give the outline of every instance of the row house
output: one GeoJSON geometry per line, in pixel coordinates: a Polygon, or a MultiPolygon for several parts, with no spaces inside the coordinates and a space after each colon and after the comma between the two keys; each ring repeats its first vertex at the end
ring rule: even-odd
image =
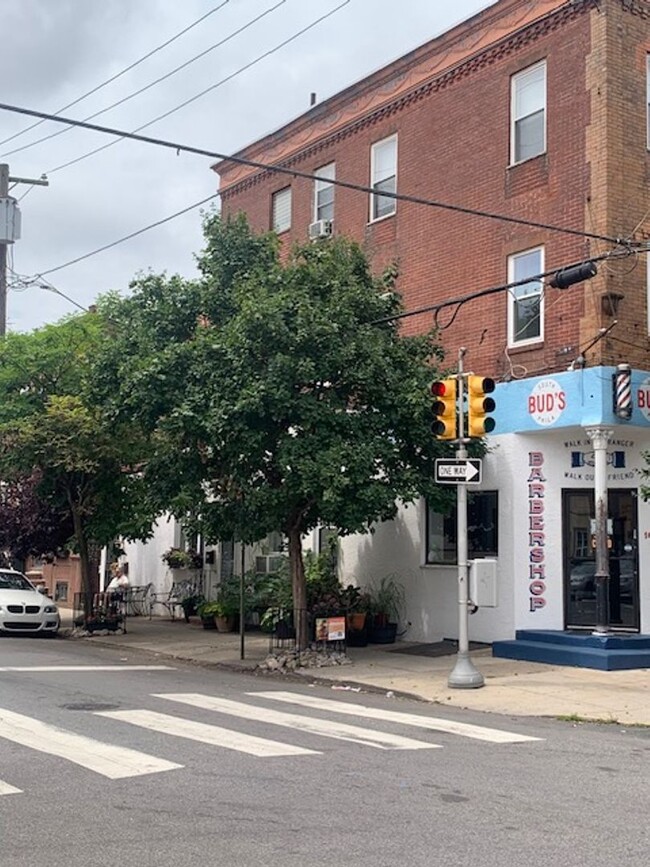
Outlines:
{"type": "MultiPolygon", "coordinates": [[[[321,103],[314,104],[306,113],[216,165],[224,215],[245,212],[255,230],[275,230],[286,246],[339,233],[361,242],[377,272],[391,262],[399,263],[398,287],[410,316],[402,326],[410,334],[431,327],[432,313],[416,311],[454,298],[517,284],[440,313],[436,319],[450,367],[464,346],[466,369],[495,379],[497,409],[481,484],[472,488],[468,514],[470,558],[497,558],[498,607],[480,609],[471,620],[471,638],[488,643],[513,638],[518,630],[591,631],[599,622],[594,575],[597,487],[600,482],[608,504],[607,549],[610,575],[607,619],[611,630],[650,634],[650,507],[643,498],[644,451],[650,447],[650,315],[645,245],[650,224],[647,188],[650,166],[650,4],[644,0],[500,0],[478,14],[321,103]],[[539,276],[594,259],[599,271],[592,279],[561,289],[539,276]],[[631,367],[631,417],[614,413],[613,378],[621,364],[631,367]],[[296,170],[297,177],[247,165],[239,160],[296,170]],[[335,181],[367,188],[363,192],[335,181]]],[[[458,635],[455,516],[436,514],[423,501],[370,536],[341,541],[342,578],[372,579],[393,571],[399,573],[408,593],[407,639],[427,642],[458,635]]]]}

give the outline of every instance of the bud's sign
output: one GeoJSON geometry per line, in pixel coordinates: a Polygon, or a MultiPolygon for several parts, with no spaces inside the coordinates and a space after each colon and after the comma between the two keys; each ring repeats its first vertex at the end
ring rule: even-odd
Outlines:
{"type": "Polygon", "coordinates": [[[650,378],[645,378],[638,387],[637,392],[637,406],[647,421],[650,421],[650,378]]]}
{"type": "Polygon", "coordinates": [[[539,426],[549,426],[557,422],[567,405],[566,394],[557,381],[553,379],[544,379],[537,383],[528,397],[528,413],[539,426]]]}

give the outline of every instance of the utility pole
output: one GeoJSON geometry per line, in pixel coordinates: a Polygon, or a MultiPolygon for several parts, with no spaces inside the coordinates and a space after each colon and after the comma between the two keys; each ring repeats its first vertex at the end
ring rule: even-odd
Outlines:
{"type": "MultiPolygon", "coordinates": [[[[460,481],[457,488],[457,541],[459,626],[457,659],[454,667],[448,678],[448,687],[453,688],[478,688],[484,685],[483,675],[476,669],[469,655],[469,608],[470,604],[469,591],[468,547],[467,528],[467,485],[465,481],[460,481]]],[[[459,351],[458,361],[457,400],[458,436],[456,454],[458,460],[463,461],[468,458],[464,425],[464,384],[463,361],[466,350],[463,346],[459,351]]]]}
{"type": "Polygon", "coordinates": [[[9,183],[48,186],[49,182],[44,175],[39,179],[28,179],[9,176],[9,165],[0,163],[0,304],[0,337],[4,337],[6,333],[7,311],[7,246],[20,238],[20,212],[16,200],[9,195],[9,183]]]}

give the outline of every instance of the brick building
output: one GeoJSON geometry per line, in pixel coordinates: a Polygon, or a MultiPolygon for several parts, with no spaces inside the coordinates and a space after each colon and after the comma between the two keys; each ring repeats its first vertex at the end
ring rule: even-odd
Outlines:
{"type": "MultiPolygon", "coordinates": [[[[394,261],[399,265],[398,287],[410,311],[610,254],[594,278],[561,291],[538,278],[446,311],[438,318],[448,362],[453,366],[460,345],[467,347],[466,367],[497,379],[497,426],[482,483],[470,505],[470,555],[497,557],[500,607],[479,611],[472,623],[473,637],[487,641],[509,638],[520,628],[588,629],[596,624],[593,535],[600,461],[606,461],[610,582],[608,621],[618,629],[650,632],[650,520],[650,511],[639,494],[644,449],[650,447],[648,271],[642,249],[650,227],[647,186],[649,168],[650,4],[644,0],[500,0],[477,15],[311,109],[296,120],[238,152],[235,157],[289,168],[317,178],[294,177],[225,160],[217,165],[224,213],[246,212],[256,230],[276,229],[285,245],[334,232],[362,242],[376,270],[394,261]],[[631,418],[623,420],[612,411],[612,376],[618,364],[630,364],[634,405],[631,418]],[[388,191],[458,209],[381,196],[388,191]],[[331,184],[333,179],[373,189],[374,194],[331,184]]],[[[456,603],[453,530],[448,517],[429,514],[424,502],[370,539],[347,540],[343,547],[343,571],[364,578],[389,563],[403,576],[408,595],[409,639],[428,640],[455,635],[456,603]]],[[[403,327],[414,332],[431,326],[431,312],[410,316],[403,327]]]]}

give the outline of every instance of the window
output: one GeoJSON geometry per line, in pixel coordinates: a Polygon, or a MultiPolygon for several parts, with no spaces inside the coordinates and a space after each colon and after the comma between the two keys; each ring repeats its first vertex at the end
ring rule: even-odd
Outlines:
{"type": "MultiPolygon", "coordinates": [[[[371,188],[380,192],[386,192],[395,193],[397,189],[396,183],[397,165],[397,137],[393,136],[372,145],[371,154],[371,188]]],[[[379,195],[371,195],[371,202],[370,217],[371,221],[392,215],[396,212],[396,200],[379,195]]]]}
{"type": "Polygon", "coordinates": [[[543,61],[513,76],[511,82],[511,164],[519,163],[546,152],[546,62],[543,61]]]}
{"type": "Polygon", "coordinates": [[[334,215],[334,192],[335,188],[331,181],[335,179],[335,163],[332,163],[319,169],[315,173],[317,176],[314,189],[314,221],[325,220],[333,221],[334,215]]]}
{"type": "MultiPolygon", "coordinates": [[[[543,340],[543,305],[542,282],[537,279],[512,288],[509,293],[508,312],[508,342],[510,346],[518,346],[543,340]]],[[[543,248],[539,247],[510,256],[508,260],[508,283],[514,283],[544,272],[543,248]]]]}
{"type": "MultiPolygon", "coordinates": [[[[498,556],[498,491],[480,491],[468,494],[467,520],[468,526],[468,554],[470,558],[498,556]]],[[[432,508],[427,506],[427,543],[426,562],[440,564],[457,564],[457,518],[455,504],[446,514],[437,513],[432,508]]]]}
{"type": "Polygon", "coordinates": [[[55,601],[68,601],[68,588],[69,586],[67,582],[56,582],[55,589],[55,601]]]}
{"type": "Polygon", "coordinates": [[[288,230],[291,225],[291,187],[287,187],[273,194],[272,199],[272,228],[275,232],[280,233],[288,230]]]}

